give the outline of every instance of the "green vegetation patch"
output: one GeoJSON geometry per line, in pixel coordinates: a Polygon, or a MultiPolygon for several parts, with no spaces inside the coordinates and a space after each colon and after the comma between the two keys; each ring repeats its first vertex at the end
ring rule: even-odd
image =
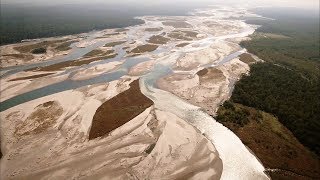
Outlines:
{"type": "Polygon", "coordinates": [[[161,27],[157,28],[146,28],[145,31],[150,32],[155,32],[163,30],[163,28],[161,27]]]}
{"type": "Polygon", "coordinates": [[[278,177],[279,179],[288,178],[288,173],[294,179],[319,179],[320,175],[320,162],[316,155],[311,152],[301,144],[285,126],[281,124],[279,120],[274,115],[230,101],[226,101],[218,110],[216,120],[220,122],[231,130],[241,139],[243,143],[253,151],[266,168],[277,169],[284,170],[279,172],[266,171],[272,177],[278,177]]]}
{"type": "Polygon", "coordinates": [[[41,47],[39,48],[34,49],[30,52],[33,54],[45,54],[47,52],[46,48],[41,47]]]}
{"type": "Polygon", "coordinates": [[[146,45],[142,45],[138,46],[130,51],[132,52],[130,53],[138,53],[151,52],[157,49],[158,47],[158,45],[148,44],[144,44],[146,45]]]}
{"type": "Polygon", "coordinates": [[[104,45],[104,47],[113,47],[119,45],[120,45],[126,42],[127,41],[117,41],[115,42],[111,42],[104,45]]]}
{"type": "Polygon", "coordinates": [[[241,80],[237,82],[233,93],[231,97],[232,101],[262,110],[276,115],[286,127],[290,129],[297,138],[305,145],[319,154],[320,152],[320,125],[319,121],[320,117],[320,99],[319,95],[320,89],[319,81],[308,79],[301,74],[288,68],[270,63],[259,63],[251,65],[250,76],[243,76],[241,80]]]}
{"type": "MultiPolygon", "coordinates": [[[[249,117],[250,116],[251,116],[251,113],[246,109],[245,108],[237,107],[232,103],[226,100],[221,108],[219,108],[218,116],[216,118],[217,121],[222,122],[227,122],[234,123],[242,127],[247,124],[249,123],[249,117]]],[[[252,115],[253,117],[250,117],[252,119],[258,120],[261,119],[261,114],[257,113],[257,114],[252,115]]]]}
{"type": "Polygon", "coordinates": [[[166,38],[160,35],[154,35],[150,37],[148,41],[149,43],[158,44],[165,44],[169,42],[171,40],[168,38],[166,38]]]}
{"type": "Polygon", "coordinates": [[[175,39],[187,41],[191,41],[193,39],[187,36],[186,35],[186,34],[180,31],[173,31],[169,33],[168,36],[169,37],[175,39]]]}
{"type": "Polygon", "coordinates": [[[92,62],[98,61],[106,59],[113,58],[117,56],[116,52],[115,54],[108,55],[106,56],[102,56],[90,58],[88,58],[77,60],[73,60],[59,63],[47,66],[41,67],[32,68],[26,71],[57,71],[65,69],[65,68],[79,66],[89,64],[92,62]]]}
{"type": "Polygon", "coordinates": [[[176,47],[184,47],[190,44],[191,43],[179,43],[181,44],[177,44],[176,47]]]}
{"type": "Polygon", "coordinates": [[[70,45],[71,47],[71,43],[72,44],[79,41],[75,40],[73,41],[71,41],[65,42],[57,46],[55,49],[59,51],[66,51],[71,49],[70,45]]]}
{"type": "Polygon", "coordinates": [[[66,41],[69,39],[63,39],[61,40],[44,41],[31,44],[19,46],[14,47],[14,49],[20,52],[21,53],[28,53],[35,49],[42,48],[46,48],[50,46],[56,46],[57,43],[61,43],[66,41]]]}
{"type": "Polygon", "coordinates": [[[251,71],[249,76],[244,76],[236,85],[231,100],[235,102],[271,113],[278,117],[281,123],[287,127],[301,143],[318,154],[320,154],[320,98],[319,94],[320,90],[320,72],[319,25],[319,15],[312,16],[299,9],[283,10],[269,9],[264,15],[277,19],[275,20],[259,20],[247,21],[251,23],[262,25],[251,37],[252,39],[248,41],[244,41],[240,44],[251,53],[266,61],[266,63],[251,64],[251,71]]]}
{"type": "Polygon", "coordinates": [[[96,50],[93,50],[83,56],[85,57],[89,57],[102,56],[106,56],[114,53],[114,50],[109,50],[105,51],[98,49],[94,49],[96,50]]]}
{"type": "Polygon", "coordinates": [[[193,26],[188,23],[184,21],[180,21],[178,20],[176,21],[166,21],[161,23],[166,26],[171,26],[175,28],[190,28],[193,26]]]}

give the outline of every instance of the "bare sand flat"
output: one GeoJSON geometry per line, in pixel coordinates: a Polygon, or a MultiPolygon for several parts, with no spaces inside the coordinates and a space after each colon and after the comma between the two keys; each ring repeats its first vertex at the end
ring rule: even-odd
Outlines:
{"type": "MultiPolygon", "coordinates": [[[[98,138],[88,141],[86,140],[94,127],[90,125],[93,117],[98,112],[105,117],[109,115],[98,109],[103,105],[103,101],[107,102],[118,96],[117,94],[138,86],[137,82],[129,79],[118,80],[107,85],[103,84],[60,93],[35,100],[29,104],[16,107],[0,115],[9,120],[0,126],[7,129],[2,135],[3,145],[6,158],[1,160],[5,168],[1,172],[1,177],[13,179],[48,179],[59,177],[63,179],[102,178],[111,179],[109,178],[129,179],[135,177],[140,179],[146,177],[153,179],[163,178],[167,179],[204,178],[210,177],[216,179],[221,176],[222,168],[222,163],[218,153],[210,142],[193,127],[173,114],[157,110],[152,106],[143,110],[134,118],[102,138],[98,138]],[[46,119],[37,118],[45,112],[46,119]],[[18,127],[13,126],[18,121],[23,121],[18,127]]],[[[126,93],[127,97],[121,100],[128,101],[133,95],[126,93]]],[[[147,98],[148,106],[153,103],[147,98]]]]}
{"type": "Polygon", "coordinates": [[[157,83],[160,88],[170,92],[186,100],[192,104],[196,105],[205,109],[207,113],[211,115],[215,115],[219,104],[229,98],[230,91],[229,87],[231,83],[239,78],[243,73],[247,73],[249,66],[237,59],[235,59],[223,65],[218,67],[206,68],[199,71],[194,75],[180,73],[176,73],[165,77],[158,80],[157,83]]]}
{"type": "Polygon", "coordinates": [[[150,61],[143,62],[138,64],[130,69],[128,73],[128,75],[135,76],[140,76],[145,74],[151,71],[154,66],[156,62],[154,60],[150,60],[150,61]]]}

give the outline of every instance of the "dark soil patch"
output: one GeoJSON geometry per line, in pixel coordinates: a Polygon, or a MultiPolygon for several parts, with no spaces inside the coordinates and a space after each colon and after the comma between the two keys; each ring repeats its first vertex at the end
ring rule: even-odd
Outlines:
{"type": "Polygon", "coordinates": [[[9,80],[10,81],[27,80],[25,79],[34,79],[46,76],[54,74],[55,73],[45,73],[45,74],[31,75],[33,76],[22,77],[9,80]]]}
{"type": "Polygon", "coordinates": [[[138,115],[144,111],[154,103],[142,94],[140,90],[139,84],[139,80],[135,80],[130,84],[130,88],[128,90],[121,93],[109,100],[102,104],[97,110],[93,118],[92,125],[89,135],[89,140],[94,139],[105,135],[117,128],[128,122],[138,115]]]}

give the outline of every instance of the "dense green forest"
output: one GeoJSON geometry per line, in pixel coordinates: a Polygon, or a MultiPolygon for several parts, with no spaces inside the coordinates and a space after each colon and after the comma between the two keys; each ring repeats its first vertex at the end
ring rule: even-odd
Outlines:
{"type": "Polygon", "coordinates": [[[259,63],[251,66],[251,71],[249,76],[245,76],[237,83],[232,96],[232,101],[262,110],[276,115],[285,126],[291,130],[300,141],[311,149],[318,153],[320,152],[320,120],[320,101],[319,97],[320,87],[318,82],[307,79],[297,72],[287,68],[269,63],[259,63]]]}
{"type": "MultiPolygon", "coordinates": [[[[319,155],[320,151],[320,98],[319,94],[320,90],[320,66],[319,43],[319,16],[314,16],[306,15],[296,10],[291,11],[287,10],[285,12],[281,11],[277,14],[275,10],[269,12],[265,10],[262,15],[270,15],[277,20],[252,20],[248,22],[262,25],[252,37],[252,40],[242,42],[241,45],[265,61],[265,63],[259,63],[251,65],[250,75],[244,76],[236,85],[230,101],[238,103],[271,113],[277,116],[282,123],[296,136],[301,143],[319,155]],[[275,34],[278,36],[266,35],[262,34],[269,33],[275,34]]],[[[241,123],[247,121],[242,118],[241,123]]]]}

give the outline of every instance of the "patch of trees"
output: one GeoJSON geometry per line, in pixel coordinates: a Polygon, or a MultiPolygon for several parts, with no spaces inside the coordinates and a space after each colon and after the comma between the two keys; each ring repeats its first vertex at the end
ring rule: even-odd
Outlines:
{"type": "Polygon", "coordinates": [[[243,127],[249,123],[249,122],[254,121],[260,122],[262,120],[262,116],[260,112],[260,111],[253,110],[252,108],[246,107],[240,104],[237,104],[231,101],[225,101],[220,107],[215,118],[217,121],[223,123],[223,124],[228,123],[234,123],[232,124],[237,126],[235,127],[243,127]]]}
{"type": "Polygon", "coordinates": [[[311,80],[306,78],[299,73],[288,68],[270,63],[258,63],[251,66],[250,76],[245,75],[236,85],[233,93],[231,99],[234,102],[259,109],[276,115],[285,126],[292,131],[295,136],[300,140],[300,142],[320,155],[320,95],[319,97],[320,88],[319,79],[315,80],[311,80]]]}
{"type": "Polygon", "coordinates": [[[249,121],[249,117],[250,113],[248,110],[244,109],[235,108],[235,107],[232,102],[226,101],[220,109],[220,111],[217,116],[216,119],[218,121],[223,123],[225,122],[229,122],[234,123],[241,126],[242,127],[248,123],[249,121]],[[221,109],[222,107],[223,109],[223,110],[221,109]]]}
{"type": "Polygon", "coordinates": [[[46,48],[41,47],[39,48],[34,49],[30,52],[33,54],[42,54],[46,53],[47,49],[46,51],[46,48]]]}
{"type": "Polygon", "coordinates": [[[250,76],[244,76],[236,85],[232,96],[231,101],[238,103],[271,113],[277,116],[280,121],[291,131],[300,142],[313,151],[320,155],[320,76],[319,21],[319,16],[306,15],[305,13],[299,13],[298,9],[291,11],[278,11],[271,9],[272,13],[266,14],[276,19],[272,21],[268,20],[259,20],[251,21],[251,23],[263,25],[256,31],[267,33],[282,34],[290,38],[264,38],[253,36],[253,39],[249,41],[244,41],[240,44],[251,53],[266,61],[266,63],[260,63],[251,65],[250,76]]]}

